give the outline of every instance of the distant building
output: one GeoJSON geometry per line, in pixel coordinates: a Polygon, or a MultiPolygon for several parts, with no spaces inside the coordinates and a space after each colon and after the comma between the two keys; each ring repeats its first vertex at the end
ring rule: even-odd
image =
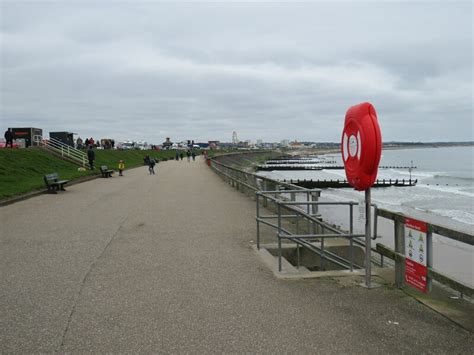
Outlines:
{"type": "Polygon", "coordinates": [[[212,149],[219,149],[220,145],[220,141],[208,141],[209,148],[212,149]]]}
{"type": "Polygon", "coordinates": [[[43,129],[27,127],[29,128],[10,128],[13,134],[13,137],[15,140],[22,139],[25,141],[25,147],[34,146],[39,145],[43,138],[42,135],[42,130],[43,129]]]}
{"type": "Polygon", "coordinates": [[[237,132],[235,131],[233,131],[232,139],[232,143],[235,145],[237,145],[239,142],[237,135],[237,132]]]}
{"type": "Polygon", "coordinates": [[[172,145],[173,147],[173,142],[171,142],[169,137],[167,137],[165,142],[162,143],[162,148],[163,150],[167,150],[171,149],[172,145]]]}
{"type": "Polygon", "coordinates": [[[54,139],[61,142],[61,143],[74,147],[74,133],[70,132],[66,132],[60,131],[62,132],[51,132],[49,133],[50,139],[54,139]]]}
{"type": "Polygon", "coordinates": [[[289,143],[289,148],[292,149],[300,149],[304,147],[304,143],[303,145],[302,143],[295,140],[295,141],[289,143]]]}

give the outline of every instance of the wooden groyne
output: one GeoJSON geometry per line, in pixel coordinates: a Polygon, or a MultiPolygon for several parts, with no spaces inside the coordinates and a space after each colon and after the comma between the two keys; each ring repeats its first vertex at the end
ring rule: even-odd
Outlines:
{"type": "MultiPolygon", "coordinates": [[[[297,164],[260,164],[257,168],[262,171],[285,170],[344,170],[344,166],[340,165],[321,165],[313,164],[309,165],[297,164]]],[[[416,169],[415,165],[411,167],[407,166],[379,166],[379,169],[392,169],[401,170],[416,169]]]]}
{"type": "MultiPolygon", "coordinates": [[[[347,180],[334,180],[330,179],[306,180],[307,179],[301,180],[283,180],[283,182],[294,184],[302,187],[310,189],[317,188],[350,188],[352,187],[347,180]]],[[[399,187],[404,187],[415,186],[417,183],[417,179],[379,179],[374,183],[373,187],[377,188],[394,186],[399,187]]]]}

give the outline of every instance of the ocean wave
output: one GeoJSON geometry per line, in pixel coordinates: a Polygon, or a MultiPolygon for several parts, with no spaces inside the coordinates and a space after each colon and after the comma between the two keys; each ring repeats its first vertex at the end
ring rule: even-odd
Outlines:
{"type": "Polygon", "coordinates": [[[448,186],[444,185],[444,186],[440,185],[430,184],[422,184],[424,185],[419,185],[416,187],[421,188],[425,188],[431,190],[450,194],[454,194],[467,197],[474,198],[474,193],[463,190],[463,187],[448,186]]]}
{"type": "Polygon", "coordinates": [[[427,178],[434,178],[440,172],[420,172],[412,171],[411,173],[405,170],[391,169],[388,169],[384,170],[379,170],[379,176],[381,171],[384,176],[387,172],[389,172],[393,174],[397,174],[401,176],[411,176],[413,180],[414,179],[419,179],[419,180],[427,178]]]}
{"type": "Polygon", "coordinates": [[[447,217],[457,221],[460,222],[472,225],[474,225],[474,214],[466,211],[454,210],[436,209],[429,211],[432,212],[432,213],[447,217]]]}
{"type": "Polygon", "coordinates": [[[447,178],[464,181],[470,181],[474,183],[474,177],[469,177],[453,175],[449,173],[440,173],[435,175],[434,174],[434,178],[447,178]]]}

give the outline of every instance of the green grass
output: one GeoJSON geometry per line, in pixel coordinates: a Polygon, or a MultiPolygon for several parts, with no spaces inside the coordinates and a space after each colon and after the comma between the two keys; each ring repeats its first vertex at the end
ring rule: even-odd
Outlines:
{"type": "Polygon", "coordinates": [[[121,151],[115,150],[96,150],[95,170],[78,171],[78,166],[74,164],[58,158],[40,149],[34,148],[26,149],[0,149],[0,199],[4,199],[36,190],[40,190],[45,188],[43,176],[50,173],[57,172],[61,179],[66,179],[70,180],[85,176],[100,174],[98,167],[102,165],[106,165],[111,169],[117,170],[119,160],[124,160],[126,169],[142,166],[145,155],[149,155],[157,160],[163,160],[175,157],[175,151],[164,151],[160,152],[154,151],[125,150],[121,151]]]}

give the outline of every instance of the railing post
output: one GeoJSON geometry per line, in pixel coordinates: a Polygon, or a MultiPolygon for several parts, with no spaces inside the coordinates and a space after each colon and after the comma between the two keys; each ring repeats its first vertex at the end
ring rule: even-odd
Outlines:
{"type": "MultiPolygon", "coordinates": [[[[312,214],[315,218],[318,213],[319,209],[318,210],[318,205],[312,205],[311,208],[312,214]]],[[[315,234],[319,234],[320,232],[320,230],[319,225],[313,222],[313,233],[315,234]]],[[[318,193],[312,192],[311,193],[311,201],[313,202],[317,202],[318,200],[318,193]]]]}
{"type": "MultiPolygon", "coordinates": [[[[354,249],[353,238],[351,235],[350,242],[350,270],[352,273],[353,269],[354,251],[354,249]]],[[[350,227],[349,231],[352,236],[353,234],[353,206],[354,205],[350,204],[350,211],[349,216],[350,220],[349,223],[350,227]]]]}
{"type": "Polygon", "coordinates": [[[259,218],[260,220],[259,207],[259,194],[257,191],[256,196],[256,206],[257,224],[257,249],[260,250],[260,223],[259,218]]]}
{"type": "MultiPolygon", "coordinates": [[[[308,218],[307,221],[307,233],[310,234],[311,234],[311,231],[315,232],[314,231],[312,228],[312,223],[308,218]]],[[[310,200],[310,193],[308,192],[306,192],[306,202],[309,202],[310,200]]],[[[310,214],[310,205],[308,204],[306,204],[306,213],[309,214],[310,214]]]]}
{"type": "Polygon", "coordinates": [[[365,190],[365,212],[366,216],[365,227],[365,286],[370,289],[371,287],[371,189],[369,188],[365,190]]]}
{"type": "Polygon", "coordinates": [[[282,270],[282,250],[281,248],[282,246],[280,234],[281,234],[281,206],[280,202],[277,202],[278,206],[277,210],[278,214],[278,230],[277,234],[278,238],[278,271],[281,272],[282,270]]]}
{"type": "MultiPolygon", "coordinates": [[[[427,265],[428,270],[432,268],[433,266],[433,251],[432,232],[428,230],[427,235],[427,265]]],[[[427,291],[431,293],[432,287],[432,278],[427,275],[427,291]]]]}
{"type": "MultiPolygon", "coordinates": [[[[268,191],[268,184],[267,180],[263,180],[263,189],[264,191],[268,191]]],[[[267,207],[268,205],[268,201],[266,197],[264,197],[263,200],[263,207],[267,207]]]]}
{"type": "MultiPolygon", "coordinates": [[[[395,220],[394,226],[395,244],[395,252],[400,254],[405,255],[405,242],[404,240],[405,224],[398,220],[395,220]]],[[[405,263],[395,257],[395,283],[397,288],[402,288],[404,284],[405,263]]]]}
{"type": "MultiPolygon", "coordinates": [[[[297,252],[297,267],[299,270],[300,266],[300,246],[297,242],[296,244],[297,252]]],[[[296,235],[299,235],[299,215],[300,214],[296,213],[296,235]]]]}

